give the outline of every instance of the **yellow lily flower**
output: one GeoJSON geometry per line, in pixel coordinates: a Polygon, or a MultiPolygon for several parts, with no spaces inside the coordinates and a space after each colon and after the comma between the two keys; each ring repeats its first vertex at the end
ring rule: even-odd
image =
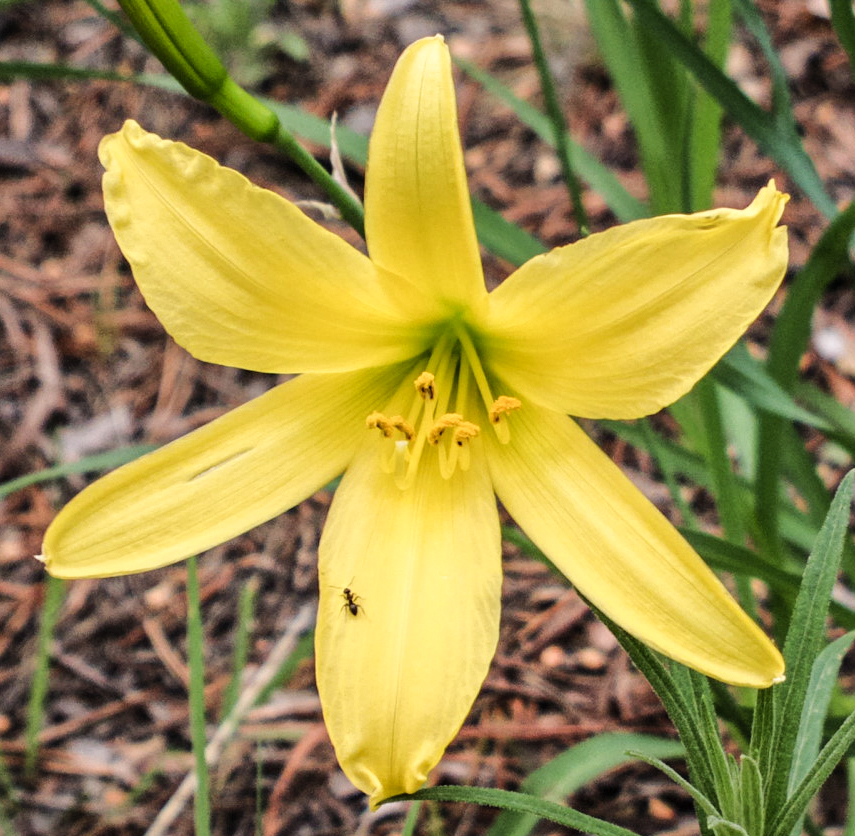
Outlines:
{"type": "Polygon", "coordinates": [[[786,229],[776,226],[787,198],[769,184],[744,211],[724,209],[644,220],[609,230],[531,260],[489,295],[485,288],[462,158],[449,54],[441,37],[420,40],[403,52],[384,94],[371,140],[366,185],[367,257],[315,223],[292,204],[185,146],[148,134],[132,121],[101,143],[107,215],[146,300],[173,338],[201,360],[248,369],[301,375],[163,448],[100,479],[67,504],[47,531],[43,557],[52,575],[69,578],[121,575],[167,565],[227,540],[292,507],[344,471],[320,544],[317,680],[329,733],[344,771],[376,803],[392,794],[417,790],[460,727],[487,673],[498,637],[501,580],[499,519],[493,492],[549,558],[593,603],[643,642],[697,670],[730,683],[766,688],[783,675],[783,658],[694,551],[567,415],[629,419],[655,412],[685,393],[718,360],[766,305],[783,277],[787,261],[786,229]]]}

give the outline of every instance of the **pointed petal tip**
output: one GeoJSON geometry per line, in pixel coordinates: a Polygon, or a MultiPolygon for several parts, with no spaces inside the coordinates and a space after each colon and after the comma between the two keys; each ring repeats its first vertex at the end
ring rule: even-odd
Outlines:
{"type": "Polygon", "coordinates": [[[790,195],[786,193],[778,191],[774,178],[769,180],[766,186],[762,187],[746,210],[752,214],[758,214],[768,208],[771,210],[772,224],[776,224],[780,218],[786,205],[790,199],[790,195]]]}

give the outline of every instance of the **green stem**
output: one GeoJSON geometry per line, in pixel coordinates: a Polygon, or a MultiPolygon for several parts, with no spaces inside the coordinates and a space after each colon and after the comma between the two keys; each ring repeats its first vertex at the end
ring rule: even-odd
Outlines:
{"type": "Polygon", "coordinates": [[[364,239],[365,235],[364,222],[364,210],[361,204],[327,172],[321,164],[299,144],[293,135],[285,129],[277,119],[277,131],[271,142],[276,148],[287,156],[324,191],[339,211],[343,219],[364,239]]]}
{"type": "Polygon", "coordinates": [[[188,657],[190,672],[189,700],[192,744],[197,782],[194,803],[195,836],[210,836],[210,824],[209,772],[206,757],[207,736],[206,731],[204,682],[204,651],[199,588],[196,557],[190,557],[187,561],[187,629],[188,657]]]}
{"type": "Polygon", "coordinates": [[[589,235],[589,224],[582,200],[580,185],[573,168],[567,128],[559,101],[550,69],[543,50],[537,21],[531,9],[530,0],[520,0],[521,13],[532,48],[533,58],[539,75],[547,113],[550,120],[564,180],[568,190],[572,208],[580,235],[585,236],[589,235]]]}
{"type": "Polygon", "coordinates": [[[364,212],[358,201],[332,177],[321,164],[299,144],[291,133],[286,130],[273,110],[236,83],[186,15],[177,0],[120,0],[120,5],[146,45],[190,95],[212,106],[247,136],[258,141],[271,144],[286,155],[324,191],[346,221],[364,238],[364,212]]]}

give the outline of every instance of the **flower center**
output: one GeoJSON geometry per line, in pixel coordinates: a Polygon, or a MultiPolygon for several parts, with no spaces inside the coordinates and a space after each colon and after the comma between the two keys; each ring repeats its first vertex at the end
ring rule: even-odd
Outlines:
{"type": "Polygon", "coordinates": [[[396,396],[396,406],[408,402],[408,408],[390,416],[378,411],[370,414],[366,420],[367,428],[379,430],[381,437],[380,466],[386,472],[392,474],[399,488],[405,489],[413,483],[421,456],[432,447],[436,448],[438,464],[442,477],[449,479],[458,467],[465,472],[470,466],[470,440],[481,433],[481,427],[474,420],[480,398],[492,429],[501,443],[509,443],[510,435],[507,415],[522,405],[517,398],[505,395],[495,398],[471,338],[463,326],[455,321],[434,346],[423,370],[412,383],[413,388],[396,396]],[[473,382],[478,395],[471,394],[473,382]]]}

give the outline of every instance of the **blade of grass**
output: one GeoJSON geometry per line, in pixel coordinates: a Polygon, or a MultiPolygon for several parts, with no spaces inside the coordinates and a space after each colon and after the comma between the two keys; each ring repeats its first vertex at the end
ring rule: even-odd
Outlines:
{"type": "MultiPolygon", "coordinates": [[[[242,719],[250,709],[261,701],[262,695],[269,694],[271,684],[283,669],[296,667],[297,662],[290,664],[294,656],[298,654],[314,616],[314,607],[307,605],[300,609],[290,621],[285,631],[271,649],[267,657],[246,685],[232,711],[218,727],[207,746],[205,753],[206,763],[212,765],[218,761],[224,747],[236,732],[242,719]]],[[[173,823],[181,814],[196,786],[196,774],[195,769],[186,775],[173,795],[160,811],[144,836],[167,836],[173,823]]]]}
{"type": "Polygon", "coordinates": [[[812,667],[810,680],[807,691],[810,696],[803,708],[796,741],[792,765],[788,781],[788,794],[791,794],[805,777],[816,760],[820,749],[826,717],[843,658],[855,639],[855,631],[850,631],[826,646],[818,655],[812,667]]]}
{"type": "Polygon", "coordinates": [[[566,827],[601,836],[638,836],[632,831],[553,802],[544,800],[525,794],[496,789],[450,786],[437,786],[419,790],[413,793],[396,795],[384,800],[381,804],[404,800],[432,800],[471,803],[529,814],[558,823],[566,827]]]}
{"type": "Polygon", "coordinates": [[[34,484],[61,478],[69,475],[86,473],[114,468],[140,457],[140,456],[157,449],[157,445],[147,444],[121,448],[107,452],[88,456],[77,461],[66,463],[48,468],[19,477],[0,484],[0,500],[16,491],[34,484]]]}
{"type": "MultiPolygon", "coordinates": [[[[649,758],[673,758],[682,757],[686,751],[680,742],[659,737],[620,732],[613,732],[596,735],[571,747],[527,776],[520,786],[520,791],[550,801],[559,802],[592,780],[622,764],[632,761],[635,756],[628,754],[629,750],[637,751],[649,758]]],[[[485,836],[527,836],[536,825],[538,820],[536,816],[525,813],[505,811],[498,815],[485,836]]]]}
{"type": "Polygon", "coordinates": [[[768,830],[769,836],[788,836],[804,813],[809,803],[828,778],[835,767],[855,743],[855,713],[851,713],[821,751],[806,777],[781,807],[768,830]]]}
{"type": "Polygon", "coordinates": [[[581,191],[571,155],[571,149],[567,140],[568,130],[558,98],[553,77],[543,49],[538,22],[532,10],[529,0],[519,0],[522,19],[530,42],[534,63],[540,79],[541,90],[544,97],[547,115],[551,124],[552,134],[579,234],[583,236],[589,235],[589,223],[582,199],[581,191]]]}
{"type": "MultiPolygon", "coordinates": [[[[696,88],[692,93],[692,117],[689,135],[689,148],[686,157],[690,162],[688,166],[689,190],[685,200],[687,211],[698,211],[710,208],[721,149],[721,120],[723,111],[720,105],[702,89],[696,88]]],[[[705,37],[704,50],[712,62],[721,69],[724,65],[730,43],[732,21],[731,0],[714,0],[709,4],[705,37]]]]}
{"type": "MultiPolygon", "coordinates": [[[[618,220],[625,222],[649,216],[649,211],[645,204],[634,197],[625,189],[613,172],[568,135],[566,140],[570,147],[576,170],[581,178],[593,189],[601,195],[618,220]]],[[[456,57],[455,62],[465,73],[479,83],[488,93],[509,106],[516,116],[545,142],[554,147],[554,139],[549,118],[527,102],[519,98],[506,86],[493,76],[467,60],[456,57]]]]}
{"type": "MultiPolygon", "coordinates": [[[[809,340],[813,312],[829,282],[833,280],[848,261],[847,246],[855,228],[855,200],[828,226],[812,251],[808,261],[791,284],[783,305],[773,324],[766,367],[769,375],[785,392],[792,392],[799,375],[799,362],[809,340]]],[[[773,415],[761,413],[758,424],[757,457],[758,462],[755,499],[755,516],[762,531],[765,544],[773,556],[779,553],[779,504],[777,500],[783,460],[782,451],[786,449],[785,436],[792,428],[784,421],[773,415]]]]}
{"type": "Polygon", "coordinates": [[[802,712],[808,691],[813,665],[824,639],[826,616],[843,549],[843,539],[848,525],[852,500],[854,471],[848,474],[840,484],[826,519],[804,571],[802,585],[795,603],[783,651],[787,669],[787,680],[775,689],[775,700],[777,711],[774,734],[769,745],[770,756],[763,772],[767,779],[766,798],[768,811],[781,810],[787,795],[787,789],[802,712]]]}
{"type": "Polygon", "coordinates": [[[196,836],[210,836],[210,781],[207,761],[205,755],[207,743],[204,684],[205,676],[204,647],[197,565],[196,557],[190,557],[187,561],[187,639],[190,684],[189,697],[191,736],[196,778],[196,788],[194,796],[194,823],[196,836]]]}
{"type": "Polygon", "coordinates": [[[708,741],[701,729],[702,720],[693,701],[689,701],[678,686],[677,681],[656,653],[621,628],[596,608],[586,601],[597,616],[610,629],[635,665],[647,679],[662,702],[678,733],[681,742],[686,749],[687,763],[692,781],[705,796],[714,797],[716,785],[713,768],[715,753],[707,750],[708,741]]]}
{"type": "Polygon", "coordinates": [[[704,88],[767,154],[777,161],[815,205],[826,217],[833,218],[837,213],[836,206],[827,193],[810,157],[806,154],[791,114],[770,114],[751,101],[706,55],[687,39],[675,24],[650,0],[627,0],[640,20],[671,54],[687,68],[704,88]]]}
{"type": "MultiPolygon", "coordinates": [[[[586,0],[585,4],[592,31],[634,130],[654,214],[679,210],[679,182],[673,175],[674,137],[670,136],[653,89],[653,75],[641,52],[637,29],[630,24],[617,0],[586,0]]],[[[674,105],[679,109],[683,103],[678,101],[674,105]]],[[[667,74],[667,68],[662,67],[663,74],[667,74]]]]}
{"type": "Polygon", "coordinates": [[[247,663],[255,608],[255,601],[258,588],[258,582],[256,578],[252,578],[242,586],[238,603],[238,616],[235,630],[232,669],[232,675],[223,696],[220,716],[221,720],[231,712],[238,698],[243,673],[247,663]]]}
{"type": "Polygon", "coordinates": [[[49,686],[50,659],[56,625],[64,598],[65,585],[63,580],[48,575],[44,583],[44,596],[36,648],[35,667],[30,686],[26,717],[24,771],[26,776],[34,777],[39,747],[38,735],[44,724],[45,704],[49,686]]]}

